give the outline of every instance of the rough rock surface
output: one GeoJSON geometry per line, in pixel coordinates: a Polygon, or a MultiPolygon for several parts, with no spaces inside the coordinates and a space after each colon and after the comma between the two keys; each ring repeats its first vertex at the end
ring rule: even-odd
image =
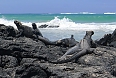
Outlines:
{"type": "MultiPolygon", "coordinates": [[[[47,47],[43,42],[39,41],[37,42],[30,38],[25,37],[21,37],[17,38],[13,35],[7,35],[5,34],[10,34],[5,25],[0,24],[0,78],[116,78],[116,48],[107,46],[100,46],[96,48],[94,49],[96,49],[92,54],[88,54],[81,57],[75,62],[74,61],[66,63],[60,64],[53,64],[48,62],[51,61],[52,61],[57,59],[63,55],[68,49],[68,46],[67,48],[58,46],[51,45],[47,45],[47,47]]],[[[13,32],[18,30],[13,29],[9,32],[11,33],[15,33],[13,32]]]]}

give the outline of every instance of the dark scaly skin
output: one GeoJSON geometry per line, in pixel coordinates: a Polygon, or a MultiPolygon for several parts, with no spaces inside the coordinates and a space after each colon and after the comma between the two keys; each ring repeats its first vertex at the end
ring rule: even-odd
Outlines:
{"type": "Polygon", "coordinates": [[[31,38],[34,38],[35,40],[36,36],[33,32],[33,29],[30,27],[23,25],[22,24],[22,23],[16,20],[14,22],[17,27],[19,31],[19,35],[18,33],[17,37],[24,36],[31,38]]]}
{"type": "Polygon", "coordinates": [[[41,33],[37,27],[38,26],[34,23],[32,23],[32,28],[35,30],[33,31],[36,36],[40,36],[43,37],[42,33],[41,33]]]}
{"type": "Polygon", "coordinates": [[[34,23],[32,23],[32,28],[35,30],[33,31],[35,35],[36,35],[38,39],[45,43],[47,45],[62,45],[67,47],[71,47],[75,45],[77,44],[75,43],[77,43],[73,37],[73,35],[71,35],[71,38],[68,38],[56,41],[51,41],[48,39],[44,37],[43,36],[39,30],[38,28],[37,30],[37,25],[34,23]]]}
{"type": "Polygon", "coordinates": [[[74,46],[78,43],[74,38],[72,34],[70,38],[68,38],[62,39],[57,41],[57,45],[62,45],[64,47],[73,47],[74,46]]]}
{"type": "Polygon", "coordinates": [[[92,40],[91,37],[94,33],[93,31],[87,31],[86,34],[83,39],[81,40],[81,42],[75,46],[71,48],[59,60],[56,61],[52,61],[51,63],[59,64],[58,63],[66,63],[66,62],[69,62],[73,60],[78,58],[88,53],[92,53],[93,52],[94,48],[92,48],[93,42],[92,40]],[[68,59],[65,59],[66,55],[68,55],[68,54],[72,54],[73,52],[74,54],[69,58],[68,59]],[[75,53],[74,52],[75,52],[75,53]]]}
{"type": "Polygon", "coordinates": [[[75,44],[79,42],[75,41],[75,39],[71,36],[73,38],[68,38],[60,40],[55,41],[51,41],[48,39],[44,37],[40,36],[38,36],[38,39],[47,45],[51,45],[62,46],[62,45],[66,47],[69,47],[77,45],[75,44]]]}
{"type": "Polygon", "coordinates": [[[51,41],[48,39],[44,37],[43,36],[37,27],[38,26],[34,23],[32,23],[32,28],[34,29],[33,33],[36,35],[37,39],[41,41],[47,45],[56,45],[56,42],[55,41],[51,41]]]}
{"type": "Polygon", "coordinates": [[[44,37],[38,36],[38,39],[44,43],[44,44],[49,45],[56,45],[56,41],[51,41],[48,39],[44,37]]]}

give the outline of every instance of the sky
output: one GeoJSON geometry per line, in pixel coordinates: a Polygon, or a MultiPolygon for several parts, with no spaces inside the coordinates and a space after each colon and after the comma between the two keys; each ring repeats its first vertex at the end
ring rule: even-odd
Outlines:
{"type": "Polygon", "coordinates": [[[0,0],[0,13],[19,13],[17,14],[22,13],[76,13],[83,12],[98,13],[112,12],[116,12],[116,0],[0,0]]]}

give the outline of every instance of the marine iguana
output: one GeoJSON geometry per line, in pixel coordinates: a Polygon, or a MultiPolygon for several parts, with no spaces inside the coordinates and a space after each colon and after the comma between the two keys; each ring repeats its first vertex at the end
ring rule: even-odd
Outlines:
{"type": "Polygon", "coordinates": [[[34,23],[32,23],[32,28],[35,30],[33,31],[36,36],[38,37],[39,36],[43,37],[42,33],[41,33],[37,27],[38,26],[34,23]]]}
{"type": "Polygon", "coordinates": [[[33,31],[35,35],[36,35],[38,39],[45,43],[47,45],[54,45],[58,46],[62,45],[66,47],[70,47],[75,46],[77,42],[74,38],[72,34],[71,37],[72,38],[67,38],[55,41],[51,41],[48,39],[44,37],[43,36],[39,30],[38,28],[37,30],[37,25],[34,23],[32,23],[32,28],[35,30],[33,31]]]}
{"type": "Polygon", "coordinates": [[[62,39],[57,41],[57,45],[62,45],[64,47],[73,47],[74,46],[79,42],[74,39],[74,35],[70,35],[72,36],[69,38],[62,39]]]}
{"type": "Polygon", "coordinates": [[[38,36],[38,39],[44,43],[46,45],[56,45],[56,41],[51,41],[47,38],[40,36],[38,36]]]}
{"type": "Polygon", "coordinates": [[[50,41],[50,40],[44,37],[40,36],[38,36],[38,39],[47,45],[53,45],[66,47],[70,47],[74,46],[78,43],[73,37],[73,35],[71,35],[71,38],[67,38],[59,40],[54,41],[50,41]]]}
{"type": "Polygon", "coordinates": [[[22,36],[24,36],[35,39],[37,38],[35,34],[33,33],[33,29],[32,28],[25,25],[22,25],[22,23],[16,20],[15,19],[14,23],[17,27],[19,31],[19,35],[18,33],[17,37],[22,36]]]}
{"type": "Polygon", "coordinates": [[[92,45],[94,45],[93,39],[92,41],[91,36],[95,33],[92,31],[86,31],[86,35],[84,37],[80,42],[81,43],[78,43],[73,47],[68,50],[63,56],[56,61],[52,61],[49,63],[53,63],[57,64],[69,62],[82,56],[88,53],[92,53],[95,48],[96,47],[92,45]],[[69,54],[74,54],[72,56],[66,59],[66,56],[69,54]]]}
{"type": "Polygon", "coordinates": [[[60,45],[58,46],[62,45],[68,47],[72,47],[72,46],[76,45],[77,41],[74,40],[76,39],[74,39],[72,34],[71,37],[72,38],[67,38],[55,41],[51,41],[48,39],[44,37],[43,36],[39,30],[38,28],[37,30],[37,25],[34,23],[32,23],[32,28],[35,30],[33,31],[35,35],[36,35],[38,39],[45,43],[47,45],[58,45],[56,46],[60,45]]]}

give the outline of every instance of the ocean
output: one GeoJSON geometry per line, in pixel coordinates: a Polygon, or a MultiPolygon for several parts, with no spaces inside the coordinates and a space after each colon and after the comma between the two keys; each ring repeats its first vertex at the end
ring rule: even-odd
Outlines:
{"type": "Polygon", "coordinates": [[[52,27],[54,28],[48,28],[50,27],[44,28],[39,28],[39,29],[42,33],[44,37],[48,38],[49,40],[53,41],[65,38],[69,38],[72,35],[74,35],[74,38],[78,41],[80,41],[84,36],[86,32],[86,31],[90,31],[90,30],[94,31],[94,35],[92,36],[93,40],[99,39],[105,35],[106,34],[112,33],[115,30],[116,26],[116,13],[105,13],[101,14],[91,13],[62,13],[56,14],[48,13],[44,13],[42,14],[0,14],[0,24],[4,24],[8,26],[12,26],[17,29],[17,28],[14,23],[14,20],[19,20],[24,25],[28,25],[26,26],[32,27],[31,25],[32,23],[36,23],[38,27],[42,25],[47,24],[49,26],[59,26],[58,28],[52,27]]]}

